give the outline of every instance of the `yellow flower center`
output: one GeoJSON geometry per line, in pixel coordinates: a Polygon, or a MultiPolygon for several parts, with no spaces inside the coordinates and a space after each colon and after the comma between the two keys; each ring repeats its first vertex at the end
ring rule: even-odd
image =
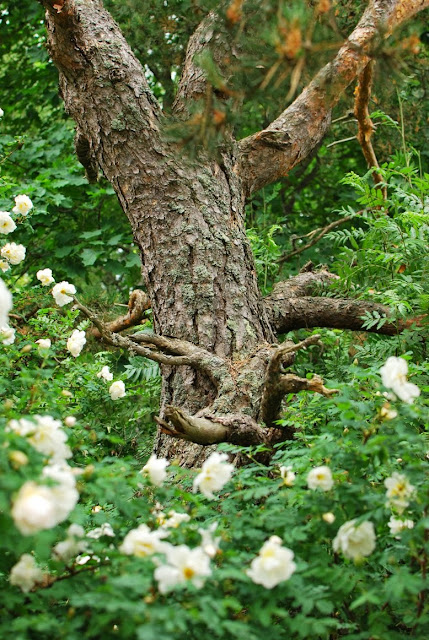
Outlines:
{"type": "Polygon", "coordinates": [[[195,575],[195,571],[191,568],[189,567],[185,567],[183,571],[183,574],[186,579],[190,579],[195,575]]]}

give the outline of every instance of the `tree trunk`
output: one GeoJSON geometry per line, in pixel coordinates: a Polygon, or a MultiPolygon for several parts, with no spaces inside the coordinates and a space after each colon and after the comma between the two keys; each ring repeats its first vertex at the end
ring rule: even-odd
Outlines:
{"type": "MultiPolygon", "coordinates": [[[[277,179],[306,157],[322,138],[330,122],[330,111],[339,94],[366,64],[373,40],[381,25],[400,21],[395,11],[399,2],[374,2],[334,62],[336,76],[335,95],[326,90],[333,68],[325,68],[308,88],[269,128],[238,143],[226,141],[217,161],[201,150],[193,160],[163,136],[164,117],[147,84],[143,70],[111,17],[98,0],[41,0],[47,11],[48,45],[53,59],[60,72],[60,88],[67,110],[76,123],[76,146],[79,158],[94,178],[99,167],[114,188],[131,225],[135,242],[141,252],[142,270],[153,312],[156,347],[163,353],[161,361],[163,379],[160,429],[155,448],[156,454],[177,457],[188,466],[201,461],[201,445],[190,445],[190,440],[207,446],[223,440],[247,445],[292,435],[273,428],[285,392],[307,388],[329,394],[317,376],[311,382],[283,372],[291,364],[297,346],[276,346],[275,325],[285,323],[288,329],[311,324],[308,306],[291,324],[291,304],[285,316],[273,301],[265,303],[258,290],[253,259],[244,224],[244,199],[251,191],[277,179]]],[[[177,114],[182,118],[189,103],[204,91],[204,77],[193,69],[193,58],[189,54],[176,101],[177,114]]],[[[127,339],[114,338],[101,327],[102,334],[113,344],[128,347],[127,339]]],[[[203,40],[201,27],[189,46],[193,53],[203,40]]],[[[341,326],[341,311],[351,306],[339,305],[336,326],[341,326]]],[[[133,349],[144,339],[135,335],[133,349]]],[[[156,359],[144,346],[139,351],[156,359]]],[[[428,5],[421,1],[414,11],[428,5]]],[[[354,327],[360,323],[356,312],[354,327]]],[[[208,17],[212,29],[213,14],[208,17]]]]}

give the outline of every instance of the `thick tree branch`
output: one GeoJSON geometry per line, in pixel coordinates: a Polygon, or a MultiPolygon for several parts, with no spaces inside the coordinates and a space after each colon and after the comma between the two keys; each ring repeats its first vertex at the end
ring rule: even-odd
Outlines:
{"type": "MultiPolygon", "coordinates": [[[[371,94],[371,87],[373,76],[374,60],[370,60],[359,76],[358,84],[356,89],[354,113],[358,123],[358,131],[357,138],[369,168],[374,167],[379,169],[379,164],[376,157],[374,149],[372,145],[371,138],[375,129],[370,117],[368,106],[371,94]]],[[[387,199],[387,188],[380,173],[375,169],[372,174],[373,178],[375,184],[380,186],[384,199],[387,199]]]]}
{"type": "MultiPolygon", "coordinates": [[[[115,319],[105,324],[105,326],[110,332],[117,333],[126,330],[141,323],[141,322],[144,317],[145,311],[149,309],[151,305],[149,298],[146,293],[137,289],[130,293],[128,305],[128,313],[115,319]]],[[[98,329],[94,328],[91,333],[94,337],[98,338],[102,337],[98,329]]]]}
{"type": "Polygon", "coordinates": [[[364,300],[342,299],[323,297],[288,297],[284,298],[268,296],[265,300],[267,309],[273,328],[279,333],[285,333],[294,329],[303,328],[325,327],[373,332],[386,335],[395,335],[401,332],[405,326],[404,322],[394,321],[388,321],[379,328],[375,326],[369,329],[363,327],[364,320],[362,318],[368,311],[371,313],[375,312],[388,318],[391,314],[391,310],[383,305],[364,300]]]}
{"type": "Polygon", "coordinates": [[[239,156],[236,169],[243,179],[247,195],[285,176],[295,166],[303,160],[322,139],[330,125],[331,111],[346,88],[370,61],[371,56],[375,55],[381,39],[390,35],[393,29],[413,15],[429,6],[429,0],[372,0],[355,29],[332,62],[325,66],[295,101],[273,122],[265,129],[242,140],[238,145],[239,156]]]}
{"type": "MultiPolygon", "coordinates": [[[[314,376],[311,380],[303,379],[293,374],[288,373],[284,373],[284,368],[291,366],[294,360],[294,353],[299,350],[315,344],[320,344],[320,335],[313,335],[298,343],[287,342],[279,346],[274,352],[267,366],[264,387],[261,404],[261,418],[268,427],[273,427],[275,421],[280,418],[282,401],[287,393],[296,392],[303,390],[315,391],[324,395],[331,395],[336,390],[330,390],[323,386],[323,380],[318,376],[314,376]]],[[[294,429],[287,428],[284,434],[289,438],[293,437],[294,429]]]]}
{"type": "Polygon", "coordinates": [[[149,334],[138,334],[134,336],[124,337],[110,331],[97,315],[80,302],[77,298],[73,297],[76,307],[86,315],[97,328],[103,340],[107,343],[115,347],[121,348],[164,365],[177,366],[189,366],[204,372],[217,387],[224,381],[225,376],[230,376],[225,361],[209,352],[186,341],[149,334]],[[141,342],[147,343],[147,347],[139,346],[141,342]],[[167,355],[164,351],[171,353],[178,355],[167,355]],[[161,350],[154,351],[154,347],[161,350]]]}

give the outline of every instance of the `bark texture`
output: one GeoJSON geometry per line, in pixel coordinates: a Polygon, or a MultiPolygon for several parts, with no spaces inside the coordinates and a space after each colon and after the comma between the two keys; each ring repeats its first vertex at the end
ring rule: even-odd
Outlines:
{"type": "MultiPolygon", "coordinates": [[[[320,141],[330,124],[330,111],[340,93],[366,65],[379,32],[385,34],[414,11],[424,8],[429,2],[375,0],[333,62],[322,70],[298,99],[265,130],[238,143],[227,140],[216,162],[201,150],[197,158],[184,157],[163,135],[164,117],[145,80],[144,72],[116,25],[99,0],[40,0],[46,9],[49,51],[60,73],[60,88],[67,110],[76,123],[76,145],[90,178],[100,169],[113,186],[130,223],[142,260],[142,271],[153,312],[155,335],[147,339],[138,334],[123,339],[92,317],[102,336],[113,345],[136,351],[161,363],[163,378],[162,403],[156,452],[196,465],[201,459],[201,447],[190,450],[186,440],[208,445],[224,440],[246,445],[291,436],[271,427],[279,413],[282,394],[312,386],[316,392],[329,392],[319,379],[312,385],[283,369],[292,365],[296,347],[278,348],[274,333],[304,326],[338,326],[361,329],[359,317],[364,311],[364,303],[321,299],[291,292],[263,300],[257,286],[254,264],[244,225],[244,199],[251,192],[279,178],[308,156],[320,141]]],[[[200,98],[206,89],[205,79],[195,62],[195,54],[214,38],[223,48],[225,36],[214,34],[215,16],[210,14],[191,40],[183,74],[173,112],[183,119],[190,101],[200,98]]],[[[130,311],[125,323],[132,324],[130,311]]]]}

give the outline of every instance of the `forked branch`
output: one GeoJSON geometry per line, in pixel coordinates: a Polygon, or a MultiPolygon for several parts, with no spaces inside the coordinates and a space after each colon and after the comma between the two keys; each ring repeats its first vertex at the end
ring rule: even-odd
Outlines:
{"type": "MultiPolygon", "coordinates": [[[[139,324],[140,324],[144,317],[145,312],[150,308],[151,304],[148,295],[141,290],[135,289],[130,295],[128,305],[128,313],[113,320],[105,324],[106,328],[113,333],[117,333],[123,331],[139,324]]],[[[102,337],[98,329],[94,328],[92,331],[92,335],[97,338],[102,337]]]]}
{"type": "Polygon", "coordinates": [[[98,330],[102,339],[108,344],[150,359],[160,364],[174,366],[189,366],[204,372],[217,387],[225,375],[230,375],[225,361],[209,352],[186,341],[150,334],[137,334],[133,336],[121,336],[111,331],[107,327],[94,312],[81,303],[77,298],[73,297],[76,307],[89,318],[98,330]],[[142,342],[147,346],[141,346],[142,342]]]}

